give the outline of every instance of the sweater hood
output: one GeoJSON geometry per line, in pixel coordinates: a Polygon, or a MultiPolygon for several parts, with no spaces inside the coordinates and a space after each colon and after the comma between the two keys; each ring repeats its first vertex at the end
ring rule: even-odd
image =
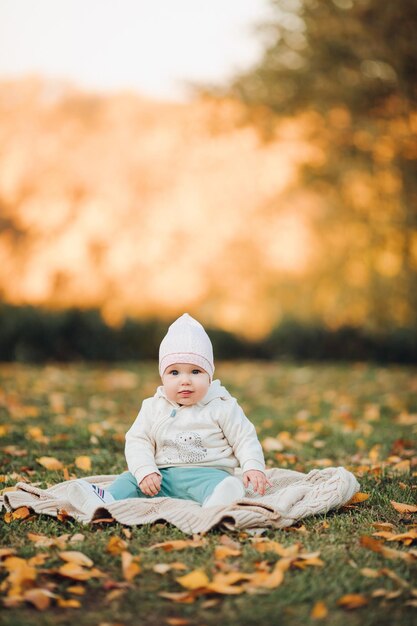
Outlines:
{"type": "MultiPolygon", "coordinates": [[[[204,406],[208,404],[212,401],[216,399],[228,400],[232,398],[232,397],[225,387],[222,386],[220,380],[216,379],[211,383],[206,395],[195,405],[200,406],[204,406]]],[[[175,404],[166,397],[165,391],[163,386],[159,386],[155,394],[154,398],[164,398],[168,403],[175,404]]]]}

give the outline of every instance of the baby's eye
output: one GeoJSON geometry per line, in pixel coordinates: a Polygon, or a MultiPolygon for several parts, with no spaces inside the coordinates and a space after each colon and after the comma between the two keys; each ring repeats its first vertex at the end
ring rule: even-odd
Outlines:
{"type": "Polygon", "coordinates": [[[201,370],[197,369],[193,369],[192,372],[192,374],[197,374],[201,373],[201,370]]]}
{"type": "Polygon", "coordinates": [[[178,370],[173,370],[169,372],[171,373],[170,374],[174,375],[174,376],[178,375],[178,370]]]}

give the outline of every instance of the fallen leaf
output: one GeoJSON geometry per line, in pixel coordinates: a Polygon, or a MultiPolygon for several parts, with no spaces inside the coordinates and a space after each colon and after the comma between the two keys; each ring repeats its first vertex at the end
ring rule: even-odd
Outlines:
{"type": "Polygon", "coordinates": [[[178,540],[168,541],[160,543],[154,544],[148,548],[149,550],[161,548],[167,552],[177,550],[182,550],[188,548],[193,548],[202,547],[207,544],[207,540],[202,538],[197,539],[183,540],[178,540]]]}
{"type": "Polygon", "coordinates": [[[239,542],[235,541],[225,534],[223,534],[220,538],[220,544],[234,549],[239,550],[241,549],[241,545],[239,542]]]}
{"type": "Polygon", "coordinates": [[[367,605],[368,601],[366,597],[360,594],[346,594],[337,600],[337,605],[347,610],[351,610],[359,608],[367,605]]]}
{"type": "Polygon", "coordinates": [[[314,605],[311,612],[310,617],[315,620],[317,620],[324,619],[328,614],[328,610],[325,603],[322,601],[317,601],[314,605]]]}
{"type": "Polygon", "coordinates": [[[417,541],[417,529],[412,528],[408,531],[404,533],[397,534],[387,531],[382,531],[374,533],[373,532],[373,536],[381,537],[390,542],[393,541],[397,541],[402,543],[407,546],[410,545],[415,541],[417,541]]]}
{"type": "Polygon", "coordinates": [[[73,586],[69,586],[66,591],[76,595],[84,595],[86,591],[85,587],[84,587],[80,585],[71,585],[73,586]]]}
{"type": "Polygon", "coordinates": [[[378,570],[377,570],[370,568],[362,568],[361,570],[360,568],[360,573],[364,576],[370,578],[377,578],[381,576],[381,572],[378,570]]]}
{"type": "Polygon", "coordinates": [[[366,501],[370,496],[369,494],[361,492],[357,492],[344,506],[346,506],[360,503],[366,501]]]}
{"type": "Polygon", "coordinates": [[[69,516],[68,512],[64,509],[59,509],[57,513],[57,519],[62,522],[64,522],[68,520],[70,516],[69,516]]]}
{"type": "Polygon", "coordinates": [[[62,470],[64,466],[63,466],[62,462],[53,457],[43,456],[44,457],[37,458],[36,461],[41,465],[47,469],[50,470],[62,470]]]}
{"type": "Polygon", "coordinates": [[[275,565],[273,569],[270,573],[266,572],[259,572],[254,574],[251,579],[247,586],[248,587],[255,587],[269,589],[273,589],[281,585],[284,579],[284,574],[285,568],[283,568],[282,564],[279,560],[275,565]]]}
{"type": "Polygon", "coordinates": [[[58,597],[57,600],[57,605],[62,608],[80,608],[81,604],[79,600],[73,599],[65,599],[58,597]]]}
{"type": "Polygon", "coordinates": [[[31,515],[31,512],[29,508],[25,506],[22,506],[12,511],[11,515],[13,520],[16,520],[25,519],[31,515]]]}
{"type": "Polygon", "coordinates": [[[39,566],[44,565],[45,561],[51,557],[47,554],[44,553],[40,554],[40,553],[28,559],[28,564],[32,566],[39,566]]]}
{"type": "Polygon", "coordinates": [[[134,556],[128,552],[126,551],[121,553],[122,563],[122,569],[123,575],[126,581],[132,581],[135,576],[140,573],[141,569],[140,565],[138,564],[139,560],[139,556],[134,556]]]}
{"type": "Polygon", "coordinates": [[[123,596],[126,592],[126,589],[113,589],[113,590],[109,592],[106,596],[106,600],[105,598],[106,603],[110,603],[118,599],[123,596]]]}
{"type": "Polygon", "coordinates": [[[396,501],[390,501],[391,504],[397,512],[406,514],[415,513],[417,512],[417,506],[409,504],[394,502],[396,501]]]}
{"type": "Polygon", "coordinates": [[[378,530],[390,530],[394,529],[394,524],[390,523],[382,522],[376,522],[372,524],[374,528],[375,528],[378,530]]]}
{"type": "Polygon", "coordinates": [[[189,604],[194,602],[199,593],[194,591],[186,591],[182,592],[159,592],[158,594],[159,596],[173,601],[179,603],[189,604]]]}
{"type": "Polygon", "coordinates": [[[80,456],[76,457],[75,462],[75,466],[79,469],[86,471],[92,470],[91,469],[92,464],[91,462],[91,458],[88,456],[81,455],[83,456],[80,456]]]}
{"type": "Polygon", "coordinates": [[[214,556],[215,560],[220,560],[233,556],[237,556],[241,555],[241,549],[237,549],[231,548],[227,546],[222,546],[220,545],[215,547],[214,556]]]}
{"type": "Polygon", "coordinates": [[[187,626],[191,622],[187,619],[183,618],[171,617],[173,618],[168,618],[164,621],[170,626],[187,626]]]}
{"type": "Polygon", "coordinates": [[[31,604],[37,609],[41,611],[46,610],[50,605],[51,599],[57,597],[48,590],[39,588],[35,588],[26,591],[23,595],[24,600],[25,600],[31,604]]]}
{"type": "Polygon", "coordinates": [[[63,551],[58,554],[61,559],[69,563],[73,563],[79,565],[87,567],[92,567],[94,563],[91,559],[81,552],[77,551],[63,551]]]}
{"type": "Polygon", "coordinates": [[[361,546],[380,554],[386,558],[393,559],[399,558],[408,562],[412,562],[416,560],[417,556],[412,551],[406,552],[401,551],[392,549],[387,547],[381,542],[374,538],[369,536],[362,536],[360,539],[361,546]]]}
{"type": "Polygon", "coordinates": [[[128,545],[126,541],[116,536],[112,536],[109,540],[106,547],[106,551],[112,555],[116,555],[120,554],[127,549],[128,545]]]}
{"type": "Polygon", "coordinates": [[[32,586],[37,576],[37,572],[35,568],[28,564],[26,560],[15,556],[10,556],[3,561],[3,565],[8,573],[8,577],[5,582],[8,589],[8,596],[20,596],[27,586],[32,586]]]}
{"type": "Polygon", "coordinates": [[[185,565],[183,563],[179,562],[174,562],[169,564],[161,563],[155,564],[152,569],[156,573],[160,574],[164,574],[171,570],[183,570],[187,569],[185,565]]]}
{"type": "Polygon", "coordinates": [[[209,584],[209,580],[206,573],[201,569],[197,569],[181,577],[175,578],[179,584],[187,589],[192,590],[207,586],[209,584]]]}
{"type": "Polygon", "coordinates": [[[94,577],[100,577],[104,574],[99,570],[97,568],[87,569],[76,563],[71,562],[67,562],[56,571],[62,576],[73,579],[73,580],[84,581],[88,580],[94,577]]]}
{"type": "Polygon", "coordinates": [[[0,560],[13,555],[15,554],[16,550],[12,548],[0,548],[0,560]]]}

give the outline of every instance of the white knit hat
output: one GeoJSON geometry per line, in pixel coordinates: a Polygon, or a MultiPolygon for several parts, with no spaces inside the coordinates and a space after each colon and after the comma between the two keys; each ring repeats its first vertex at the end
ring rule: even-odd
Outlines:
{"type": "Polygon", "coordinates": [[[213,350],[211,342],[205,330],[202,325],[188,314],[185,313],[171,324],[166,335],[160,344],[159,353],[159,370],[161,377],[168,366],[177,363],[189,363],[197,365],[206,371],[209,375],[211,382],[215,368],[214,365],[213,350]]]}

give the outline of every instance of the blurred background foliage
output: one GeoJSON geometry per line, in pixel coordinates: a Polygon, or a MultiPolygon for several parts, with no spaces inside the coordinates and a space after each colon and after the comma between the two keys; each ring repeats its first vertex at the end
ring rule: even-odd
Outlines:
{"type": "Polygon", "coordinates": [[[131,94],[104,96],[32,80],[0,85],[0,295],[0,360],[153,358],[167,323],[186,310],[210,327],[218,357],[369,359],[403,362],[417,362],[417,13],[412,2],[381,3],[377,0],[271,0],[269,22],[260,27],[266,50],[259,64],[227,85],[200,88],[192,104],[154,103],[131,94]]]}
{"type": "Polygon", "coordinates": [[[321,264],[309,286],[312,295],[325,283],[329,283],[328,304],[334,299],[362,311],[364,322],[380,329],[403,324],[417,327],[417,40],[417,13],[414,4],[404,0],[393,3],[382,3],[376,0],[272,0],[271,21],[263,27],[269,43],[258,67],[234,81],[231,92],[250,106],[267,137],[276,120],[284,116],[303,115],[307,122],[310,142],[317,147],[317,157],[303,168],[303,184],[318,195],[320,210],[314,225],[322,248],[321,264]]]}

